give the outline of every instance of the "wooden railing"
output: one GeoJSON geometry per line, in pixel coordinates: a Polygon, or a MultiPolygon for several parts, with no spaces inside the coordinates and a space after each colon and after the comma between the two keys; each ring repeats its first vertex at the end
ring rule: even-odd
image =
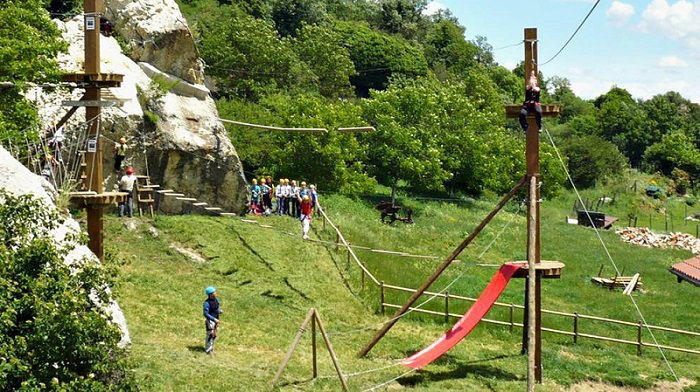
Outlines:
{"type": "MultiPolygon", "coordinates": [[[[541,331],[562,335],[571,336],[574,343],[578,343],[578,338],[583,338],[637,346],[637,355],[641,355],[643,347],[660,348],[666,350],[694,354],[700,354],[700,350],[657,344],[643,341],[644,330],[647,329],[689,336],[700,337],[700,333],[678,329],[651,325],[644,325],[643,321],[631,322],[575,313],[571,313],[542,309],[542,313],[571,319],[571,330],[564,330],[553,328],[543,327],[541,331]],[[636,340],[624,339],[581,332],[580,320],[588,320],[634,328],[636,332],[636,340]]],[[[360,270],[362,288],[364,288],[366,277],[379,289],[379,297],[382,315],[386,308],[400,309],[401,305],[386,302],[386,290],[391,290],[409,293],[415,293],[415,289],[386,284],[382,280],[381,283],[359,259],[353,250],[354,245],[350,245],[337,227],[328,217],[323,209],[319,209],[323,217],[324,229],[328,223],[336,233],[336,252],[342,247],[347,250],[348,263],[353,260],[360,270]]],[[[438,293],[426,291],[425,295],[443,298],[444,306],[444,312],[419,308],[408,308],[413,312],[444,317],[446,323],[451,318],[461,318],[462,315],[449,312],[450,302],[454,300],[471,303],[476,302],[475,298],[449,294],[449,292],[442,292],[438,293]]],[[[494,307],[508,309],[508,320],[501,320],[485,318],[481,320],[486,323],[508,326],[512,329],[516,327],[522,328],[523,324],[515,320],[515,309],[523,310],[525,306],[495,302],[494,307]]]]}

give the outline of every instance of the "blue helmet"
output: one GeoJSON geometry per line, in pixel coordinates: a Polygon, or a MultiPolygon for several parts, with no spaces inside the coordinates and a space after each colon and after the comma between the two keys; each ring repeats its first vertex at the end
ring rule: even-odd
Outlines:
{"type": "Polygon", "coordinates": [[[206,288],[205,291],[206,294],[209,295],[213,294],[216,290],[216,288],[212,286],[210,286],[206,288]]]}

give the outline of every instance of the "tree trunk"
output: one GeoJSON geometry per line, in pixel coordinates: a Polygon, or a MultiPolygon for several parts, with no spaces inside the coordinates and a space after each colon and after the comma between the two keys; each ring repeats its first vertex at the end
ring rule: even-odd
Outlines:
{"type": "Polygon", "coordinates": [[[397,185],[398,181],[398,177],[394,177],[394,180],[392,184],[391,199],[391,204],[393,208],[395,206],[396,192],[397,185]]]}

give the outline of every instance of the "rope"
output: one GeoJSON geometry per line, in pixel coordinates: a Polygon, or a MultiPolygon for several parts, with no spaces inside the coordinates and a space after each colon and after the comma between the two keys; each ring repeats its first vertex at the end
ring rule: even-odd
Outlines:
{"type": "Polygon", "coordinates": [[[525,40],[521,40],[517,42],[509,45],[507,45],[492,49],[492,51],[495,51],[500,50],[517,46],[521,45],[524,41],[525,40]]]}
{"type": "Polygon", "coordinates": [[[387,385],[391,383],[416,371],[418,369],[413,369],[401,374],[400,375],[380,384],[374,386],[367,389],[363,390],[363,392],[369,392],[374,391],[387,385]]]}
{"type": "MultiPolygon", "coordinates": [[[[618,275],[620,274],[619,270],[606,245],[597,227],[595,226],[587,208],[583,202],[581,195],[576,187],[563,159],[549,131],[545,127],[545,131],[567,176],[570,183],[579,201],[583,206],[585,212],[590,221],[596,235],[613,267],[618,275]]],[[[678,383],[680,381],[678,377],[667,358],[664,351],[660,346],[655,336],[642,313],[641,309],[632,295],[628,295],[633,304],[640,318],[658,349],[666,365],[678,383]]]]}
{"type": "Polygon", "coordinates": [[[589,17],[598,5],[600,2],[600,0],[597,0],[588,13],[579,25],[574,32],[566,42],[559,50],[557,53],[548,60],[540,65],[543,66],[547,64],[556,58],[567,46],[585,23],[589,17]]]}

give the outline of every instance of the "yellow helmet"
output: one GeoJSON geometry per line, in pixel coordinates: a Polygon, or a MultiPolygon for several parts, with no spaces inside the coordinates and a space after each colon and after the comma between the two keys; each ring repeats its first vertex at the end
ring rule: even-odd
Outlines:
{"type": "Polygon", "coordinates": [[[308,201],[309,200],[309,196],[308,195],[304,195],[302,199],[305,201],[308,201]]]}
{"type": "Polygon", "coordinates": [[[253,184],[257,184],[257,179],[253,178],[252,181],[253,184]]]}
{"type": "Polygon", "coordinates": [[[125,137],[121,137],[119,141],[121,144],[125,144],[127,143],[127,139],[125,137]]]}

